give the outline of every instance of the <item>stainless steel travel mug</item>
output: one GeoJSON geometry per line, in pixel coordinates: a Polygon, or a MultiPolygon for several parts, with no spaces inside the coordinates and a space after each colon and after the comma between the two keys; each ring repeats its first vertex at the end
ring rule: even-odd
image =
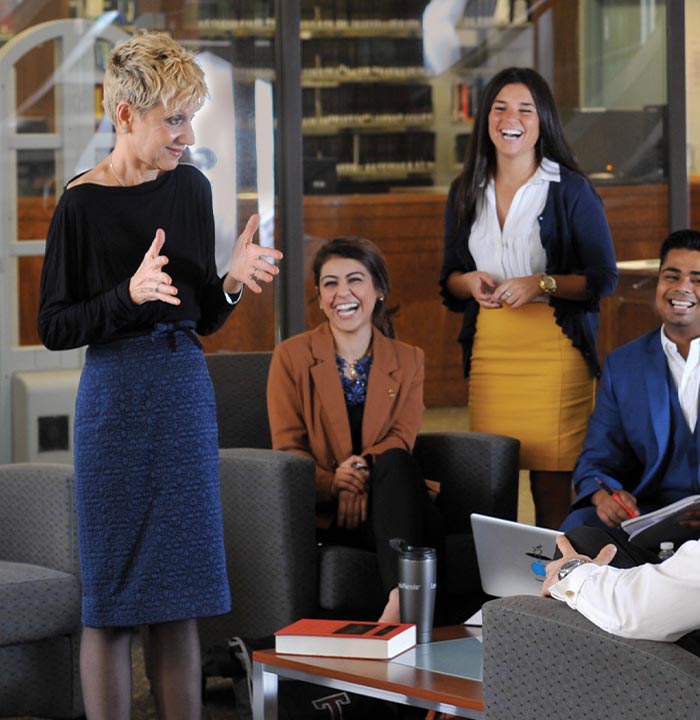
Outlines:
{"type": "Polygon", "coordinates": [[[400,618],[402,623],[416,623],[417,643],[426,643],[431,641],[436,588],[436,574],[437,558],[435,548],[406,546],[399,554],[399,578],[400,618]]]}

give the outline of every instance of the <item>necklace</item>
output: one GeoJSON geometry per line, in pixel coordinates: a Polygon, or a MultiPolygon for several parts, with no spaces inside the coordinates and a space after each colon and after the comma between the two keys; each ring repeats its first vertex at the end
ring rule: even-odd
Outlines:
{"type": "Polygon", "coordinates": [[[339,355],[336,355],[336,365],[340,374],[340,378],[347,404],[352,405],[356,405],[364,403],[366,398],[366,390],[370,368],[372,361],[372,356],[369,352],[362,357],[353,361],[345,359],[339,355]]]}
{"type": "Polygon", "coordinates": [[[112,161],[112,155],[110,154],[109,162],[109,166],[115,177],[119,183],[122,187],[127,187],[126,185],[121,178],[114,167],[112,161]]]}
{"type": "Polygon", "coordinates": [[[347,359],[337,354],[338,366],[350,380],[355,381],[364,373],[366,373],[369,358],[371,358],[371,348],[369,348],[362,357],[354,359],[347,359]]]}
{"type": "Polygon", "coordinates": [[[344,361],[345,365],[345,369],[346,373],[350,379],[355,380],[358,378],[359,374],[357,365],[360,359],[349,361],[344,361]]]}

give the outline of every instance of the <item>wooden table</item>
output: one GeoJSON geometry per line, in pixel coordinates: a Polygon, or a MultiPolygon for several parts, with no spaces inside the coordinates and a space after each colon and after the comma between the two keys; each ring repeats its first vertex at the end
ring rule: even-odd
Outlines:
{"type": "MultiPolygon", "coordinates": [[[[277,720],[277,694],[279,677],[300,680],[323,686],[397,703],[430,709],[476,720],[484,717],[482,686],[481,681],[446,673],[423,669],[399,661],[406,653],[388,661],[277,654],[274,650],[261,650],[253,652],[253,720],[277,720]]],[[[460,625],[434,630],[433,642],[470,637],[480,638],[481,628],[470,628],[460,625]]]]}

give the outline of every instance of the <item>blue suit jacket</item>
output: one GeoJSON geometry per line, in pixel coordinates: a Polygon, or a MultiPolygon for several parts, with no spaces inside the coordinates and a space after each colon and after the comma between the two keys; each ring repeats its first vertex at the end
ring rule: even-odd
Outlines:
{"type": "Polygon", "coordinates": [[[625,489],[636,497],[642,511],[667,503],[660,495],[663,491],[667,450],[670,442],[671,420],[667,361],[661,344],[660,329],[656,329],[610,353],[606,360],[583,448],[574,470],[573,480],[577,495],[573,512],[564,524],[563,530],[591,520],[590,496],[601,488],[595,478],[601,478],[613,489],[625,489]]]}

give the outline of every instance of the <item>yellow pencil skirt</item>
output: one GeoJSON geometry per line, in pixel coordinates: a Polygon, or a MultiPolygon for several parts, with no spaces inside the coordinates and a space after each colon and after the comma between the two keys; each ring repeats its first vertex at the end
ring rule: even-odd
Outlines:
{"type": "Polygon", "coordinates": [[[509,307],[491,310],[480,309],[472,356],[469,397],[471,430],[501,434],[518,438],[521,442],[520,468],[547,471],[571,471],[580,452],[593,406],[595,389],[594,378],[583,357],[555,322],[553,309],[546,303],[536,302],[514,310],[509,307]]]}

